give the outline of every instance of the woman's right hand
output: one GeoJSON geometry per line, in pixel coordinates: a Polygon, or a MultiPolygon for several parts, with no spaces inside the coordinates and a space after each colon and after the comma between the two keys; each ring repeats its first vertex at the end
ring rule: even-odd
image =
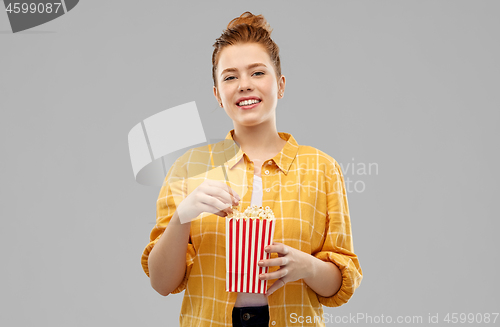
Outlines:
{"type": "Polygon", "coordinates": [[[181,223],[186,223],[191,221],[204,212],[212,213],[222,217],[226,216],[230,213],[232,213],[232,206],[238,205],[241,199],[239,195],[226,184],[222,182],[213,180],[207,179],[196,188],[181,202],[177,208],[177,210],[181,223]]]}

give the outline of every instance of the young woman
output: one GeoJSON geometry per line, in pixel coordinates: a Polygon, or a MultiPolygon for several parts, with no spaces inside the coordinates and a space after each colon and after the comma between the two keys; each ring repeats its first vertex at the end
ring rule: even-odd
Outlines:
{"type": "Polygon", "coordinates": [[[362,280],[362,273],[358,259],[353,250],[349,212],[343,176],[339,165],[332,157],[313,147],[299,145],[291,134],[276,131],[276,108],[279,99],[283,98],[286,83],[281,71],[278,47],[270,37],[271,29],[263,16],[246,12],[230,22],[227,28],[214,44],[213,61],[214,96],[233,122],[234,129],[227,134],[226,140],[236,142],[236,150],[227,146],[227,141],[189,150],[175,162],[166,177],[157,202],[157,222],[150,235],[150,241],[142,256],[143,269],[150,278],[152,287],[164,296],[185,291],[180,317],[180,326],[324,326],[322,305],[339,306],[347,302],[362,280]],[[253,204],[271,207],[276,217],[274,243],[265,250],[272,255],[270,259],[259,262],[260,267],[269,267],[269,273],[259,276],[269,284],[267,294],[235,293],[225,291],[225,217],[236,204],[243,210],[253,204]],[[208,177],[214,157],[222,159],[229,178],[228,183],[208,177]],[[241,183],[234,177],[238,171],[248,187],[245,192],[241,192],[241,183]],[[198,186],[190,188],[184,181],[196,179],[194,175],[198,176],[198,186]],[[205,174],[199,174],[200,166],[206,167],[205,174]]]}

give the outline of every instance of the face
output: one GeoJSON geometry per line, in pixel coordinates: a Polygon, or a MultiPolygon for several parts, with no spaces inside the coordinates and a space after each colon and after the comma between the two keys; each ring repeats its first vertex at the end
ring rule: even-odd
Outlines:
{"type": "Polygon", "coordinates": [[[279,94],[285,91],[285,78],[283,74],[278,80],[269,55],[261,45],[254,43],[230,45],[221,50],[216,74],[217,87],[214,86],[214,94],[219,103],[222,103],[224,109],[234,123],[244,126],[253,126],[267,122],[275,122],[275,111],[278,99],[283,97],[279,94]],[[255,103],[241,101],[250,99],[255,103]]]}

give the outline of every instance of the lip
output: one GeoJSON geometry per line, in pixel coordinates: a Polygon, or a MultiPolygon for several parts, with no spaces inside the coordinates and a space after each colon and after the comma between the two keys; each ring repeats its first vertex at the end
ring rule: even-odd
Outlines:
{"type": "Polygon", "coordinates": [[[249,110],[254,108],[259,105],[262,101],[257,103],[256,103],[252,105],[243,107],[242,106],[238,106],[237,104],[237,107],[243,110],[249,110]]]}

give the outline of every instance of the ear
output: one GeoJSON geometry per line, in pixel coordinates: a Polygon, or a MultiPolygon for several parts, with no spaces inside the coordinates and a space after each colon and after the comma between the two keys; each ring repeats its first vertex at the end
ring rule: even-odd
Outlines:
{"type": "Polygon", "coordinates": [[[282,93],[284,93],[286,84],[286,80],[284,75],[281,75],[281,76],[278,82],[278,99],[282,98],[284,97],[279,95],[282,93]]]}
{"type": "Polygon", "coordinates": [[[217,87],[215,86],[213,86],[213,92],[216,99],[218,103],[221,103],[221,101],[220,97],[218,93],[217,87]]]}

